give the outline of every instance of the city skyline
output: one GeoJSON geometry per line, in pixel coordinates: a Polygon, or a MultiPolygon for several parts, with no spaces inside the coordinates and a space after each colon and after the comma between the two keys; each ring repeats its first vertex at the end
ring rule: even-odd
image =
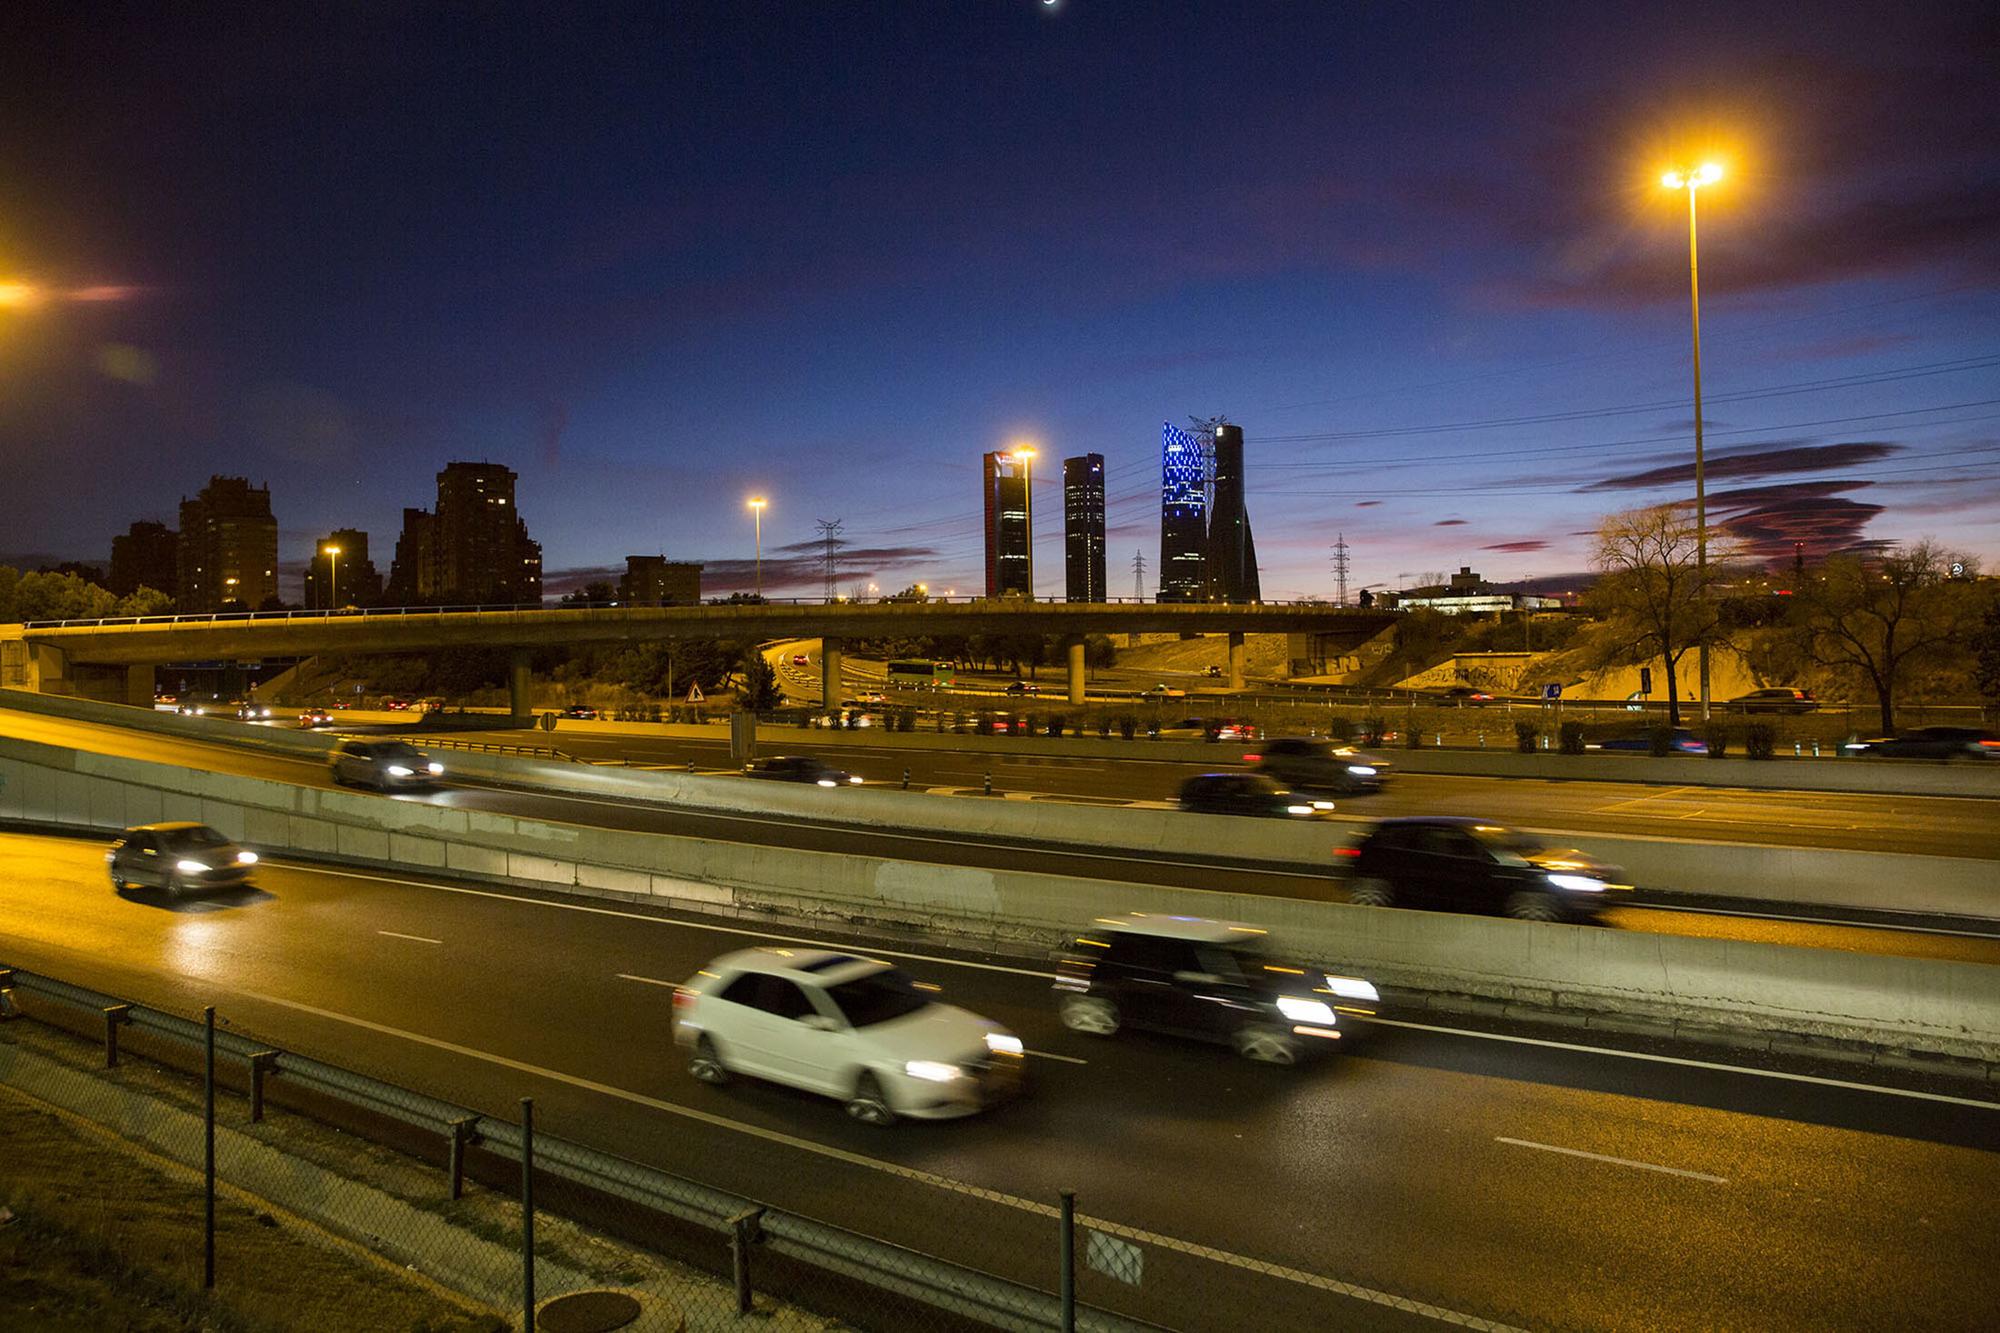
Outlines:
{"type": "MultiPolygon", "coordinates": [[[[284,17],[246,33],[216,19],[106,25],[47,6],[17,9],[4,72],[26,109],[0,150],[0,177],[33,183],[1,211],[0,480],[18,500],[6,553],[99,562],[131,520],[174,521],[170,502],[216,472],[254,476],[277,496],[280,576],[293,599],[314,541],[335,529],[365,529],[386,552],[412,482],[455,458],[488,458],[521,474],[554,594],[619,573],[635,549],[704,562],[711,595],[752,587],[748,494],[764,494],[765,581],[775,596],[816,590],[815,518],[845,519],[849,575],[882,585],[981,586],[975,455],[1034,442],[1037,510],[1058,513],[1061,457],[1104,456],[1108,564],[1159,553],[1157,423],[1222,409],[1245,426],[1262,586],[1270,597],[1332,596],[1331,542],[1345,532],[1355,590],[1470,563],[1502,581],[1583,570],[1595,517],[1691,489],[1685,202],[1657,186],[1660,169],[1715,150],[1730,174],[1703,198],[1703,324],[1711,521],[1766,555],[1936,537],[1997,561],[2000,279],[2000,87],[1970,12],[1920,7],[1885,33],[1868,6],[1643,9],[1554,6],[1498,24],[1475,7],[1296,14],[1259,26],[1219,12],[1136,15],[1076,2],[814,16],[786,38],[724,7],[690,6],[674,20],[459,27],[442,15],[334,15],[326,41],[284,17]],[[534,118],[489,95],[497,79],[540,89],[534,118]],[[1065,84],[1060,113],[1035,96],[1047,79],[1065,84]],[[395,78],[368,62],[397,49],[395,78]]],[[[1063,594],[1062,535],[1046,520],[1036,536],[1036,593],[1063,594]]]]}

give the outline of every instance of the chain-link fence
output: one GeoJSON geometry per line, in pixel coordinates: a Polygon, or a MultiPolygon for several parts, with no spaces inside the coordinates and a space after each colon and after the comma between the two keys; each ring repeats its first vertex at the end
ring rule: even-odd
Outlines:
{"type": "Polygon", "coordinates": [[[345,1326],[480,1327],[731,1328],[747,1317],[791,1329],[1252,1329],[1324,1323],[1336,1306],[1341,1327],[1418,1327],[1439,1313],[1418,1302],[1091,1217],[1068,1195],[1029,1200],[598,1085],[550,1086],[523,1067],[518,1083],[543,1095],[487,1102],[492,1095],[443,1097],[363,1073],[266,1040],[216,1013],[170,1013],[24,971],[0,971],[0,1015],[27,1018],[0,1037],[0,1085],[119,1135],[180,1172],[177,1207],[156,1200],[146,1236],[217,1295],[299,1302],[280,1327],[314,1323],[313,1300],[343,1288],[314,1267],[330,1245],[363,1255],[381,1271],[363,1296],[338,1295],[395,1309],[345,1326]],[[614,1093],[642,1118],[616,1135],[625,1153],[607,1152],[587,1140],[614,1137],[587,1102],[614,1093]],[[795,1154],[812,1147],[827,1179],[804,1180],[795,1154]],[[672,1171],[634,1159],[656,1153],[696,1166],[672,1171]],[[270,1292],[274,1272],[296,1276],[294,1296],[270,1292]],[[426,1325],[409,1310],[434,1304],[426,1325]]]}

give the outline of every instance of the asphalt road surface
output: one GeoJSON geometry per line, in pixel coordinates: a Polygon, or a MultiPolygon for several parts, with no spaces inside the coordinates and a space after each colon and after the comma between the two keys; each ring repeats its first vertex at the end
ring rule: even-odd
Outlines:
{"type": "MultiPolygon", "coordinates": [[[[1343,884],[1330,876],[1253,865],[1229,857],[1226,848],[1203,860],[1143,852],[1096,852],[1070,847],[970,840],[958,835],[882,831],[747,814],[708,812],[519,789],[454,784],[437,791],[382,797],[627,830],[905,859],[917,862],[1002,868],[1147,884],[1159,884],[1344,901],[1343,884]]],[[[1615,928],[1889,954],[2000,963],[2000,927],[1981,922],[1879,919],[1856,913],[1838,916],[1742,903],[1697,909],[1656,899],[1607,912],[1603,920],[1615,928]]],[[[323,764],[306,758],[0,710],[0,734],[141,759],[322,787],[331,785],[323,764]]],[[[1934,800],[1924,803],[1985,816],[1983,837],[1962,832],[1960,851],[1969,843],[1991,853],[1995,802],[1934,800]]],[[[1816,807],[1825,794],[1737,793],[1741,797],[1788,800],[1802,813],[1816,807]]],[[[1019,775],[1045,771],[1069,780],[1070,760],[1028,761],[1020,764],[1019,775]]],[[[1495,779],[1494,785],[1562,789],[1585,784],[1521,784],[1495,779]]],[[[1629,814],[1624,832],[1645,832],[1654,827],[1629,814]]],[[[1329,847],[1344,839],[1349,827],[1328,825],[1329,847]]],[[[827,793],[830,814],[837,817],[839,791],[827,793]]],[[[1616,794],[1630,801],[1636,789],[1620,786],[1616,794]]],[[[1518,821],[1545,828],[1554,821],[1518,821]]],[[[449,749],[436,752],[449,764],[449,749]]]]}
{"type": "Polygon", "coordinates": [[[2000,1186],[2000,1107],[1955,1086],[1875,1087],[1847,1069],[1737,1068],[1710,1053],[1604,1049],[1420,1022],[1359,1031],[1342,1055],[1290,1071],[1248,1065],[1223,1050],[1154,1038],[1081,1038],[1053,1020],[1045,963],[884,943],[917,978],[1021,1033],[1030,1051],[1030,1088],[1020,1100],[972,1120],[873,1129],[848,1121],[833,1103],[741,1081],[718,1091],[693,1082],[668,1044],[670,988],[716,954],[759,941],[814,942],[816,933],[436,881],[265,864],[253,889],[177,904],[141,891],[113,893],[94,842],[0,833],[0,960],[186,1014],[206,1002],[245,1032],[504,1116],[531,1094],[541,1129],[1044,1286],[1053,1270],[1053,1230],[1043,1209],[1072,1187],[1088,1226],[1115,1226],[1144,1256],[1137,1287],[1085,1270],[1083,1297],[1182,1328],[1403,1327],[1484,1319],[1519,1328],[1974,1329],[2000,1324],[2000,1236],[1991,1211],[2000,1186]],[[1435,1307],[1423,1321],[1382,1302],[1392,1298],[1435,1307]]]}

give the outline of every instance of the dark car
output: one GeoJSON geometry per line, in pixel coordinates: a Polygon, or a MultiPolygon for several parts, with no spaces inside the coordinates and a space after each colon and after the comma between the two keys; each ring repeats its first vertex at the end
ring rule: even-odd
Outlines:
{"type": "Polygon", "coordinates": [[[1470,685],[1455,685],[1446,688],[1440,692],[1444,701],[1461,706],[1484,706],[1495,701],[1495,696],[1470,685]]]}
{"type": "Polygon", "coordinates": [[[332,778],[338,784],[354,783],[385,791],[435,785],[444,772],[443,765],[408,743],[400,740],[370,740],[350,739],[340,741],[329,755],[329,766],[332,778]]]}
{"type": "Polygon", "coordinates": [[[574,704],[565,708],[560,715],[562,718],[574,720],[598,720],[602,717],[600,710],[591,706],[579,704],[574,704]]]}
{"type": "Polygon", "coordinates": [[[827,788],[861,784],[863,779],[812,756],[774,756],[749,761],[744,766],[744,775],[751,778],[815,784],[827,788]]]}
{"type": "Polygon", "coordinates": [[[1005,693],[1011,696],[1020,696],[1039,695],[1039,686],[1033,683],[1017,680],[1010,683],[1006,688],[1005,693]]]}
{"type": "Polygon", "coordinates": [[[1908,731],[1894,737],[1871,738],[1847,743],[1844,748],[1849,754],[1880,757],[1948,760],[1956,758],[2000,759],[2000,738],[1989,732],[1967,727],[1931,726],[1908,731]]]}
{"type": "Polygon", "coordinates": [[[1755,690],[1728,701],[1726,706],[1730,711],[1750,713],[1803,714],[1817,709],[1818,702],[1813,692],[1802,689],[1773,687],[1755,690]]]}
{"type": "Polygon", "coordinates": [[[1355,847],[1340,850],[1352,866],[1348,901],[1361,906],[1406,906],[1495,913],[1530,921],[1590,920],[1629,891],[1618,869],[1577,850],[1552,847],[1533,835],[1470,818],[1418,817],[1382,821],[1355,847]]]}
{"type": "Polygon", "coordinates": [[[1393,767],[1387,760],[1324,740],[1305,738],[1280,738],[1267,743],[1258,754],[1245,754],[1245,762],[1253,764],[1255,770],[1297,790],[1354,794],[1381,790],[1393,767]]]}
{"type": "Polygon", "coordinates": [[[166,822],[128,828],[118,837],[105,857],[112,886],[120,891],[133,886],[160,888],[176,898],[193,890],[234,886],[247,880],[258,860],[257,854],[244,849],[210,826],[189,822],[166,822]]]}
{"type": "Polygon", "coordinates": [[[1074,940],[1059,964],[1055,988],[1060,1019],[1071,1030],[1107,1038],[1125,1028],[1140,1028],[1228,1044],[1248,1059],[1287,1066],[1341,1038],[1340,1019],[1372,1016],[1380,995],[1370,982],[1275,957],[1266,951],[1264,930],[1228,922],[1136,914],[1107,922],[1074,940]]]}
{"type": "Polygon", "coordinates": [[[330,725],[333,720],[330,712],[324,709],[308,708],[300,713],[298,720],[298,727],[308,729],[330,725]]]}
{"type": "Polygon", "coordinates": [[[273,706],[251,702],[244,702],[237,707],[235,715],[238,720],[247,721],[261,721],[271,719],[275,716],[273,706]]]}
{"type": "MultiPolygon", "coordinates": [[[[1652,753],[1653,739],[1649,732],[1610,738],[1592,743],[1591,748],[1608,751],[1652,753]]],[[[1672,731],[1668,752],[1707,755],[1708,748],[1704,740],[1687,728],[1677,728],[1672,731]]]]}
{"type": "Polygon", "coordinates": [[[1200,813],[1287,818],[1325,818],[1334,808],[1333,802],[1309,797],[1289,789],[1270,777],[1257,773],[1210,773],[1189,778],[1181,786],[1178,798],[1180,809],[1200,813]]]}

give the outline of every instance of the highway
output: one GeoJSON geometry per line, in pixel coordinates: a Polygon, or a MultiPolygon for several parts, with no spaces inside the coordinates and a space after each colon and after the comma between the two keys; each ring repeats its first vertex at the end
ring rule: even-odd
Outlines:
{"type": "MultiPolygon", "coordinates": [[[[919,862],[1004,868],[1111,880],[1342,900],[1345,892],[1335,878],[1247,864],[1222,849],[1205,861],[1143,852],[1112,852],[970,840],[957,835],[880,831],[762,816],[634,804],[628,801],[474,785],[452,785],[435,792],[384,797],[594,826],[905,859],[919,862]]],[[[1654,900],[1606,913],[1606,923],[1616,928],[2000,964],[2000,931],[1989,923],[1909,921],[1850,914],[1834,918],[1775,905],[1763,914],[1745,903],[1693,911],[1681,903],[1654,900]]],[[[306,757],[181,739],[0,709],[0,734],[146,760],[323,787],[330,784],[323,764],[306,757]]],[[[1991,801],[1867,797],[1913,811],[1898,823],[1913,836],[1934,807],[1957,832],[1956,852],[1991,852],[1999,811],[1991,801]]],[[[1120,772],[1121,766],[1027,759],[1004,769],[1008,782],[1076,780],[1149,781],[1120,772]]],[[[1397,791],[1344,803],[1373,812],[1487,812],[1487,806],[1409,804],[1401,781],[1397,791]]],[[[1806,814],[1838,799],[1824,794],[1724,793],[1732,799],[1806,814]]],[[[1516,787],[1550,791],[1568,800],[1583,799],[1569,789],[1603,784],[1518,783],[1507,779],[1449,779],[1445,783],[1471,782],[1506,797],[1516,787]]],[[[1646,835],[1660,830],[1645,814],[1612,813],[1616,831],[1646,835]]],[[[1628,802],[1645,789],[1620,784],[1605,795],[1628,802]]],[[[1343,839],[1348,828],[1328,825],[1329,846],[1343,839]]],[[[1552,816],[1518,822],[1544,828],[1559,821],[1552,816]]],[[[947,754],[926,756],[946,765],[967,759],[947,754]]],[[[839,792],[829,792],[829,811],[837,813],[839,792]]],[[[1255,821],[1245,820],[1246,837],[1254,836],[1255,821]]],[[[1944,855],[1942,844],[1927,841],[1927,847],[1944,855]]],[[[520,742],[522,733],[496,733],[520,742]]]]}
{"type": "Polygon", "coordinates": [[[869,1130],[831,1104],[759,1084],[710,1089],[689,1079],[667,1044],[671,984],[715,955],[761,939],[811,943],[825,936],[391,874],[266,865],[254,888],[205,902],[110,891],[95,842],[1,833],[0,960],[185,1013],[210,1002],[237,1028],[502,1115],[533,1094],[543,1129],[992,1269],[1046,1282],[1054,1257],[1045,1206],[1072,1187],[1085,1217],[1133,1229],[1147,1264],[1137,1289],[1087,1271],[1082,1295],[1179,1328],[1417,1327],[1378,1297],[1426,1301],[1447,1325],[1480,1318],[1522,1328],[1875,1328],[1976,1329],[2000,1321],[2000,1236],[1990,1210],[2000,1187],[2000,1109],[1958,1086],[1877,1088],[1846,1067],[1728,1068],[1729,1055],[1653,1048],[1613,1051],[1425,1022],[1361,1031],[1343,1056],[1291,1071],[1251,1066],[1224,1051],[1161,1039],[1077,1037],[1053,1020],[1044,961],[950,954],[885,943],[918,978],[1020,1032],[1030,1050],[1031,1088],[1020,1101],[973,1120],[869,1130]]]}

